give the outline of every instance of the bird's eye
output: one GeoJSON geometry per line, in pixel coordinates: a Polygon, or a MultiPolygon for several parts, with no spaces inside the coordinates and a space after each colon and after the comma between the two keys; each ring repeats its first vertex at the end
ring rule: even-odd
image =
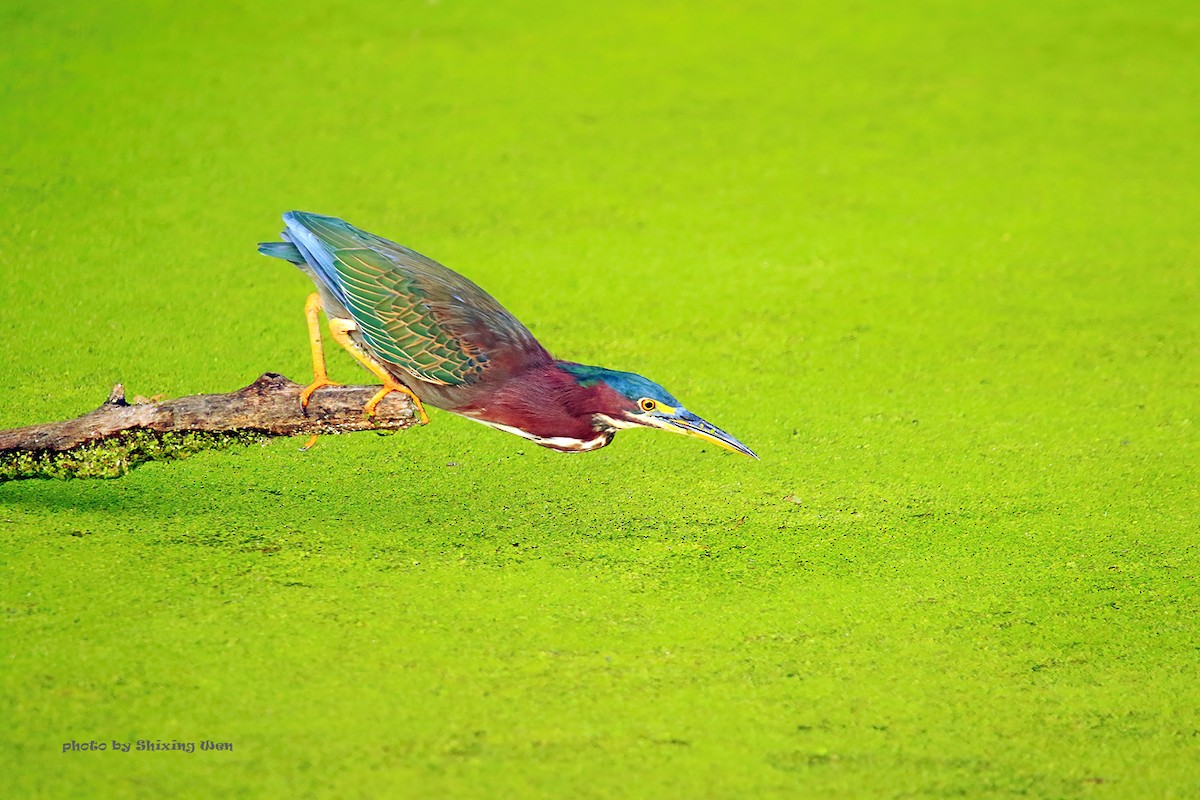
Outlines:
{"type": "Polygon", "coordinates": [[[642,398],[639,402],[640,408],[645,412],[653,412],[657,407],[657,403],[653,400],[649,398],[642,398]]]}

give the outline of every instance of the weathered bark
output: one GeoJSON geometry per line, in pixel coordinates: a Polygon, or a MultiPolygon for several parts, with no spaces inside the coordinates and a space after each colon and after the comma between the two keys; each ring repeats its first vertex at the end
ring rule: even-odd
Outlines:
{"type": "Polygon", "coordinates": [[[364,417],[363,406],[379,389],[375,386],[329,386],[314,392],[306,410],[300,406],[299,396],[303,386],[275,373],[265,373],[247,387],[225,394],[194,395],[162,402],[126,402],[123,386],[117,384],[101,407],[76,419],[0,431],[0,481],[27,478],[70,477],[116,477],[147,461],[185,457],[199,450],[263,441],[266,437],[341,433],[366,430],[397,431],[419,424],[412,401],[395,391],[380,401],[373,419],[364,417]]]}

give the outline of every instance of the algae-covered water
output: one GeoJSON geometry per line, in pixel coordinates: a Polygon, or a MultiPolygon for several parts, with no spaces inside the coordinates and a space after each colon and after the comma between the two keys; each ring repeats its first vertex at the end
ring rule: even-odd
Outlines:
{"type": "MultiPolygon", "coordinates": [[[[1200,59],[1200,22],[1189,2],[530,3],[5,2],[0,10],[0,428],[75,416],[97,406],[119,380],[133,396],[235,390],[269,369],[302,380],[311,372],[302,307],[311,286],[300,272],[255,253],[293,207],[336,215],[433,256],[489,289],[561,357],[644,373],[761,454],[758,462],[662,432],[624,432],[598,453],[565,456],[435,410],[426,429],[325,438],[309,453],[290,440],[148,465],[118,480],[0,484],[0,788],[4,797],[1193,797],[1200,794],[1200,474],[1200,59]]],[[[364,383],[370,376],[337,352],[333,376],[364,383]]]]}

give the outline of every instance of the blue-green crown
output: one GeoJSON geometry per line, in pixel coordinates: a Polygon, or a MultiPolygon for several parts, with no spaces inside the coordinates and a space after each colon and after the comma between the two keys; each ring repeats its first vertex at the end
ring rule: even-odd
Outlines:
{"type": "Polygon", "coordinates": [[[683,405],[660,385],[638,374],[612,370],[601,367],[559,362],[559,366],[576,378],[580,385],[591,386],[599,382],[603,382],[625,397],[635,402],[641,398],[648,397],[663,405],[678,408],[683,405]]]}

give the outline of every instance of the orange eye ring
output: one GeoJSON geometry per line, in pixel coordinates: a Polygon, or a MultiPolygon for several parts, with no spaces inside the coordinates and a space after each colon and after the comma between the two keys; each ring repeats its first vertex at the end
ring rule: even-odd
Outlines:
{"type": "Polygon", "coordinates": [[[639,406],[643,412],[652,412],[657,408],[657,404],[653,399],[647,398],[642,398],[639,402],[639,406]]]}

